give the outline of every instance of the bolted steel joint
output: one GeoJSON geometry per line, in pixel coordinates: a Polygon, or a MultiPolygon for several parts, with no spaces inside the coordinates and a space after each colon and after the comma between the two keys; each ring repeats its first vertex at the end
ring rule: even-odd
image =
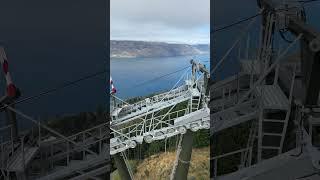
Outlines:
{"type": "Polygon", "coordinates": [[[311,51],[315,52],[319,52],[320,50],[320,38],[318,37],[314,39],[309,43],[309,47],[311,51]]]}

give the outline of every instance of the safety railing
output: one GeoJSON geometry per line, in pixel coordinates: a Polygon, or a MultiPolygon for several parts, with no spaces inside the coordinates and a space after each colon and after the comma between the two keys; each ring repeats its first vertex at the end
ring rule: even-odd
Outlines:
{"type": "Polygon", "coordinates": [[[125,115],[133,112],[138,111],[145,107],[158,103],[171,100],[178,97],[182,96],[187,93],[188,88],[184,85],[165,93],[163,93],[153,96],[149,98],[145,98],[144,100],[131,104],[130,104],[123,100],[113,95],[110,96],[112,96],[111,98],[116,100],[116,106],[115,106],[113,101],[113,110],[116,108],[121,108],[121,114],[125,115]]]}
{"type": "Polygon", "coordinates": [[[247,84],[243,84],[241,80],[243,78],[244,78],[245,74],[241,73],[238,74],[233,76],[219,82],[215,84],[210,87],[211,97],[210,101],[210,106],[213,110],[218,111],[222,110],[235,104],[236,104],[245,91],[249,90],[249,83],[247,84]]]}
{"type": "Polygon", "coordinates": [[[0,131],[3,136],[0,137],[0,144],[1,150],[0,159],[1,159],[0,163],[1,169],[5,169],[7,166],[9,158],[13,155],[15,150],[13,138],[13,129],[12,125],[10,125],[0,128],[0,131]],[[8,131],[10,132],[10,136],[8,137],[4,137],[7,136],[8,136],[8,131]]]}
{"type": "Polygon", "coordinates": [[[123,137],[120,139],[127,139],[138,136],[143,136],[143,133],[158,129],[163,129],[161,128],[167,127],[171,125],[174,125],[174,120],[177,118],[187,114],[188,110],[188,108],[183,109],[179,110],[172,112],[171,112],[154,117],[149,118],[144,120],[144,122],[141,118],[141,122],[135,123],[131,125],[127,125],[127,126],[120,129],[116,129],[116,131],[111,131],[111,136],[116,137],[123,137]]]}
{"type": "MultiPolygon", "coordinates": [[[[251,165],[252,153],[252,147],[248,147],[250,148],[246,148],[231,152],[216,156],[212,158],[211,157],[211,161],[213,161],[213,168],[214,166],[213,176],[214,178],[218,176],[217,171],[218,173],[218,163],[219,159],[225,158],[231,156],[235,156],[236,154],[240,154],[240,158],[244,152],[249,151],[249,158],[248,158],[250,162],[249,161],[249,165],[251,165]]],[[[241,162],[239,160],[239,165],[238,167],[239,169],[243,167],[240,166],[241,162]]],[[[218,175],[223,175],[221,174],[220,174],[218,175]]]]}

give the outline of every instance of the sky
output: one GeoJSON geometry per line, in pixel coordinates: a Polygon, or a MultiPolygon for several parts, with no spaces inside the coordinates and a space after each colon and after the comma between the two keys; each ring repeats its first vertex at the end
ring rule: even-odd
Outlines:
{"type": "MultiPolygon", "coordinates": [[[[9,70],[14,83],[21,91],[21,99],[37,94],[47,89],[51,89],[68,81],[72,81],[104,69],[106,61],[106,24],[106,1],[103,0],[90,2],[87,0],[54,0],[49,1],[37,0],[11,0],[9,1],[1,1],[0,10],[0,43],[5,45],[9,63],[9,70]]],[[[52,94],[18,104],[17,108],[23,112],[36,117],[43,116],[52,116],[56,114],[75,113],[86,111],[94,111],[99,104],[105,104],[106,99],[105,88],[107,80],[102,74],[101,76],[80,82],[75,86],[59,90],[52,94]]],[[[5,93],[4,76],[0,77],[0,97],[5,93]]]]}
{"type": "Polygon", "coordinates": [[[111,40],[132,40],[155,41],[174,43],[201,44],[205,43],[210,44],[210,0],[110,0],[110,36],[111,40]]]}

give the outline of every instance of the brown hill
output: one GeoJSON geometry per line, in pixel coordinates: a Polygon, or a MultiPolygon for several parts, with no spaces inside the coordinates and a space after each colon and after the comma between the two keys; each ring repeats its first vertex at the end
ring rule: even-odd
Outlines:
{"type": "Polygon", "coordinates": [[[156,42],[134,41],[126,41],[110,40],[110,56],[114,58],[126,58],[149,57],[168,57],[181,56],[194,55],[201,54],[209,52],[209,46],[206,44],[191,45],[187,44],[175,44],[160,42],[156,42]]]}
{"type": "MultiPolygon", "coordinates": [[[[141,162],[137,167],[134,175],[135,179],[144,180],[164,180],[169,179],[176,156],[176,152],[167,152],[165,153],[161,153],[150,157],[141,162]]],[[[188,179],[193,179],[202,180],[209,179],[210,170],[210,166],[209,157],[210,152],[209,148],[203,148],[199,149],[194,149],[192,154],[191,165],[189,169],[188,179]]]]}

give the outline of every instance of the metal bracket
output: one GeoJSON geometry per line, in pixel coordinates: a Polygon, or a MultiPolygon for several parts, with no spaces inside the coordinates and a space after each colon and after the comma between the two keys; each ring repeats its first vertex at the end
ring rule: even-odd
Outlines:
{"type": "Polygon", "coordinates": [[[320,51],[320,37],[316,37],[316,38],[312,40],[309,44],[309,47],[311,51],[316,52],[320,51]]]}

